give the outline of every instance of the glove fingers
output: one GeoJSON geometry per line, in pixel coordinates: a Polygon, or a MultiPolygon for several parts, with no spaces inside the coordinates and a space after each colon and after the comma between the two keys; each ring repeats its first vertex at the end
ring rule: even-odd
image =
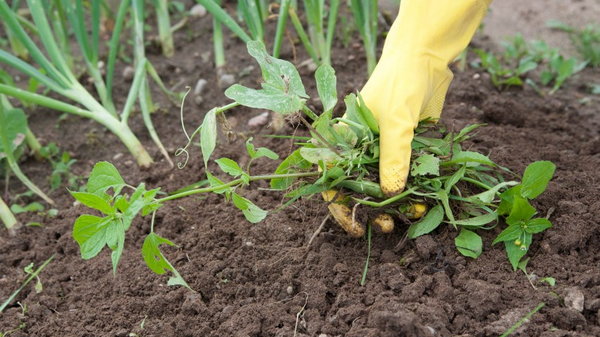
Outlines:
{"type": "Polygon", "coordinates": [[[421,112],[419,120],[423,120],[429,118],[435,119],[436,120],[440,118],[443,107],[448,89],[453,78],[453,73],[447,67],[445,70],[445,74],[441,76],[437,85],[429,99],[424,106],[421,112]]]}
{"type": "Polygon", "coordinates": [[[404,189],[410,167],[411,149],[411,144],[414,134],[415,122],[407,116],[400,114],[393,114],[380,119],[380,158],[379,167],[380,185],[383,192],[386,196],[393,196],[400,193],[404,189]]]}

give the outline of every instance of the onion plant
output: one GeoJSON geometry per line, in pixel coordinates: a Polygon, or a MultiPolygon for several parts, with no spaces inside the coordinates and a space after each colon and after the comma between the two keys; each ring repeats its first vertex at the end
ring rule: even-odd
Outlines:
{"type": "MultiPolygon", "coordinates": [[[[265,42],[265,23],[269,15],[269,5],[268,1],[262,0],[239,0],[237,10],[247,29],[244,29],[226,10],[222,8],[220,0],[195,0],[207,9],[213,17],[214,22],[213,27],[213,36],[215,47],[215,61],[217,68],[222,67],[225,63],[224,53],[222,52],[223,38],[221,24],[226,26],[239,38],[245,43],[254,40],[265,42]]],[[[291,0],[281,0],[279,6],[279,11],[277,25],[273,45],[273,55],[278,58],[285,30],[287,18],[291,0]]]]}
{"type": "Polygon", "coordinates": [[[167,0],[153,0],[153,4],[155,8],[156,15],[158,24],[159,36],[160,41],[162,49],[163,55],[167,57],[170,57],[174,55],[174,47],[173,36],[171,27],[167,0]]]}
{"type": "MultiPolygon", "coordinates": [[[[56,40],[57,32],[50,25],[41,0],[27,0],[28,6],[37,29],[41,47],[36,44],[21,24],[16,13],[4,2],[0,2],[0,18],[26,48],[37,66],[28,63],[4,50],[0,50],[0,61],[12,67],[43,85],[51,91],[59,95],[59,99],[21,89],[12,85],[0,84],[0,93],[17,98],[23,102],[32,103],[94,120],[107,128],[119,138],[135,158],[139,166],[147,167],[154,161],[128,126],[128,118],[139,96],[145,123],[149,129],[153,139],[167,156],[152,127],[148,109],[143,106],[149,102],[146,78],[146,72],[166,91],[153,68],[143,55],[138,52],[135,75],[125,103],[118,114],[112,96],[115,59],[124,20],[127,12],[131,5],[131,0],[125,0],[120,3],[112,37],[109,44],[109,52],[105,78],[100,68],[99,38],[101,2],[93,1],[90,7],[90,21],[87,17],[83,0],[71,1],[59,1],[63,7],[66,16],[75,36],[85,64],[87,72],[93,81],[99,100],[79,82],[74,69],[68,64],[67,59],[56,40]],[[91,26],[91,34],[87,28],[89,22],[91,26]]],[[[143,48],[143,30],[136,25],[134,37],[136,48],[143,48]]]]}
{"type": "Polygon", "coordinates": [[[305,0],[303,1],[308,29],[308,33],[304,28],[298,14],[298,10],[296,6],[290,6],[289,13],[291,21],[295,28],[299,38],[304,46],[307,52],[314,62],[319,65],[324,64],[331,65],[331,50],[340,4],[340,0],[330,0],[328,9],[324,0],[305,0]]]}
{"type": "Polygon", "coordinates": [[[373,71],[377,62],[376,52],[378,32],[378,1],[376,0],[371,1],[351,0],[350,5],[356,26],[360,34],[365,50],[367,61],[367,67],[369,76],[373,71]]]}

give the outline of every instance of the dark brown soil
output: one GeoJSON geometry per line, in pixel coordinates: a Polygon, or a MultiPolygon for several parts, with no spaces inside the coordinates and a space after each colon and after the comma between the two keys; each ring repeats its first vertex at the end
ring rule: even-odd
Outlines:
{"type": "MultiPolygon", "coordinates": [[[[535,290],[522,272],[512,272],[502,247],[490,245],[499,228],[485,234],[485,251],[477,261],[462,256],[454,249],[455,230],[447,225],[430,235],[399,245],[407,228],[397,228],[393,234],[373,236],[372,258],[366,286],[358,285],[368,249],[365,240],[350,238],[330,221],[307,252],[305,245],[328,212],[320,200],[303,200],[253,226],[218,196],[177,200],[163,207],[157,215],[156,231],[180,246],[164,249],[170,260],[196,292],[166,285],[167,277],[153,274],[143,263],[139,249],[149,229],[149,218],[138,219],[127,234],[126,249],[116,276],[112,275],[109,252],[105,251],[92,260],[83,261],[71,234],[72,223],[86,208],[74,205],[65,188],[51,193],[61,211],[55,219],[24,215],[20,220],[42,220],[44,227],[23,227],[14,238],[0,229],[0,302],[9,296],[26,277],[23,268],[33,261],[37,266],[54,253],[56,258],[40,275],[45,288],[39,295],[28,285],[18,296],[16,301],[0,315],[0,333],[24,325],[10,336],[445,336],[498,336],[538,304],[547,303],[515,336],[600,336],[600,224],[600,202],[597,197],[600,180],[600,114],[597,96],[587,100],[583,84],[600,79],[598,71],[586,70],[555,95],[542,97],[530,90],[495,91],[484,74],[471,70],[457,73],[446,104],[443,122],[455,130],[471,123],[488,123],[468,145],[487,154],[495,161],[519,173],[533,160],[552,160],[557,166],[556,177],[535,204],[542,213],[550,212],[554,227],[534,239],[528,271],[540,277],[553,276],[558,283],[554,288],[539,282],[535,290]],[[572,309],[563,298],[579,291],[585,296],[583,312],[572,309]]],[[[197,149],[184,170],[171,169],[147,137],[140,118],[132,119],[133,128],[158,162],[151,170],[141,171],[117,139],[95,123],[70,116],[57,126],[58,113],[39,108],[30,115],[31,128],[46,142],[53,141],[79,159],[73,171],[85,177],[96,161],[107,160],[115,163],[127,181],[171,191],[202,179],[204,170],[197,149]]],[[[217,85],[213,64],[201,58],[212,46],[207,36],[211,20],[207,17],[178,33],[177,55],[166,62],[156,54],[152,58],[161,75],[170,85],[193,86],[200,77],[210,81],[202,104],[186,103],[186,122],[190,130],[196,126],[209,108],[228,102],[217,85]]],[[[340,95],[356,89],[365,81],[364,59],[358,44],[345,47],[338,45],[334,53],[340,95]]],[[[157,130],[171,154],[186,141],[179,124],[179,111],[158,93],[154,96],[162,108],[154,117],[157,130]]],[[[268,129],[248,131],[247,120],[261,112],[239,109],[228,115],[236,131],[256,133],[256,143],[288,155],[291,143],[258,136],[273,133],[268,129]]],[[[236,75],[248,65],[254,65],[237,39],[228,39],[228,70],[236,75]]],[[[246,194],[264,208],[273,209],[283,201],[279,194],[253,188],[267,185],[255,184],[246,194]]],[[[50,165],[27,158],[21,167],[45,189],[50,165]]],[[[243,138],[228,144],[224,140],[216,155],[244,161],[243,138]]],[[[256,68],[241,81],[252,86],[259,80],[256,68]]],[[[272,172],[277,163],[264,161],[255,170],[272,172]]],[[[14,180],[8,188],[12,195],[24,190],[14,180]]],[[[119,92],[127,92],[128,83],[120,83],[119,92]]],[[[284,50],[284,57],[293,58],[292,50],[284,50]]],[[[293,132],[290,125],[280,132],[293,132]]]]}

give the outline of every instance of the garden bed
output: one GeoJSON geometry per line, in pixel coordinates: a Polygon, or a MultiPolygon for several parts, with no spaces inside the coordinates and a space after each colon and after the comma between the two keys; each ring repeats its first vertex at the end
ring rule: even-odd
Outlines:
{"type": "MultiPolygon", "coordinates": [[[[472,69],[457,73],[448,97],[442,122],[452,131],[473,123],[487,123],[466,145],[518,173],[534,160],[551,160],[558,168],[546,192],[534,202],[542,214],[549,213],[554,226],[538,237],[529,251],[528,273],[556,279],[556,287],[538,282],[535,290],[521,271],[513,272],[501,246],[490,246],[500,227],[484,234],[484,253],[476,260],[461,256],[454,247],[455,229],[442,225],[435,232],[412,241],[403,239],[408,225],[398,225],[393,234],[373,236],[370,266],[365,287],[358,285],[367,253],[366,240],[350,238],[331,221],[306,250],[307,242],[327,214],[327,207],[320,199],[303,200],[255,225],[247,222],[242,214],[216,196],[183,199],[166,205],[157,212],[155,231],[180,246],[163,250],[194,291],[166,285],[167,277],[153,274],[142,262],[140,251],[143,239],[150,229],[149,217],[136,220],[127,235],[127,242],[117,274],[113,276],[109,253],[105,251],[92,260],[83,261],[71,233],[74,220],[85,211],[63,188],[50,194],[60,211],[56,218],[21,217],[20,221],[40,220],[44,227],[22,227],[14,238],[0,230],[0,300],[8,297],[26,276],[22,269],[32,262],[38,265],[55,253],[54,261],[40,274],[45,289],[39,295],[29,286],[16,297],[23,307],[13,303],[0,317],[0,332],[25,325],[10,336],[194,336],[498,336],[542,302],[546,305],[515,333],[521,336],[600,336],[600,240],[598,186],[600,179],[600,115],[597,96],[588,98],[583,84],[600,78],[598,71],[586,69],[553,96],[541,97],[532,89],[496,91],[485,74],[472,69]],[[585,301],[581,313],[568,299],[583,294],[585,301]]],[[[172,169],[163,159],[147,170],[140,170],[117,138],[93,122],[73,117],[57,122],[59,113],[40,108],[29,116],[30,127],[46,142],[53,141],[77,159],[73,172],[85,177],[99,160],[114,162],[127,182],[171,191],[202,179],[204,171],[199,150],[194,149],[184,170],[172,169]]],[[[186,124],[190,130],[198,125],[208,109],[228,102],[216,84],[213,65],[202,57],[211,49],[209,16],[177,33],[176,54],[172,59],[149,56],[165,81],[171,85],[193,86],[200,77],[209,80],[202,105],[188,100],[185,106],[186,124]]],[[[359,88],[366,80],[365,61],[359,43],[345,48],[337,44],[332,54],[338,80],[338,92],[343,95],[359,88]]],[[[259,136],[275,133],[267,127],[248,128],[248,120],[261,112],[237,108],[227,115],[235,132],[254,136],[257,146],[266,146],[284,156],[290,153],[291,141],[259,136]]],[[[153,116],[157,131],[170,154],[187,142],[180,127],[179,110],[156,93],[161,110],[153,116]]],[[[236,75],[253,63],[243,44],[232,38],[227,40],[228,70],[236,75]]],[[[44,188],[52,168],[31,158],[21,165],[25,172],[44,188]]],[[[217,148],[215,158],[225,156],[241,162],[246,161],[242,136],[217,148]]],[[[280,194],[254,188],[247,192],[262,208],[272,210],[283,201],[280,194]]],[[[240,82],[255,87],[260,74],[256,67],[240,82]]],[[[144,134],[142,119],[136,115],[130,123],[135,134],[144,134]]],[[[157,161],[162,157],[148,138],[142,140],[157,161]]],[[[259,169],[271,173],[278,163],[262,161],[259,169]]],[[[292,133],[297,126],[287,125],[279,133],[292,133]]],[[[290,49],[283,50],[282,58],[294,59],[290,49]]],[[[310,70],[301,67],[303,78],[312,78],[310,70]]],[[[8,187],[13,193],[22,188],[16,183],[8,187]]],[[[254,187],[268,187],[266,183],[254,183],[254,187]]],[[[117,85],[130,86],[121,79],[117,85]]],[[[316,92],[313,84],[306,89],[316,92]]]]}

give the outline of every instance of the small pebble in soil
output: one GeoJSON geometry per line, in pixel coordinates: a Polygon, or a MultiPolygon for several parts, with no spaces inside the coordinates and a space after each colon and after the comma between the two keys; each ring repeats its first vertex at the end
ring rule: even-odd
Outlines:
{"type": "Polygon", "coordinates": [[[204,17],[207,13],[207,11],[205,7],[199,4],[195,4],[190,10],[189,14],[193,17],[204,17]]]}
{"type": "Polygon", "coordinates": [[[205,79],[202,78],[197,81],[193,91],[193,93],[195,96],[202,95],[206,86],[206,84],[209,82],[205,79]]]}
{"type": "Polygon", "coordinates": [[[260,114],[253,117],[249,119],[247,123],[248,127],[253,128],[261,127],[265,125],[269,122],[269,117],[270,113],[268,112],[264,112],[260,114]]]}
{"type": "Polygon", "coordinates": [[[292,295],[294,293],[294,289],[293,286],[289,286],[286,288],[286,292],[288,295],[292,295]]]}
{"type": "Polygon", "coordinates": [[[122,74],[122,76],[125,81],[129,82],[133,80],[135,72],[134,68],[131,66],[127,66],[123,69],[122,74]]]}
{"type": "Polygon", "coordinates": [[[582,312],[584,308],[584,304],[585,298],[583,292],[578,288],[576,287],[566,288],[564,299],[565,306],[576,310],[582,312]]]}
{"type": "Polygon", "coordinates": [[[221,89],[225,89],[229,87],[235,83],[235,79],[234,75],[230,74],[221,74],[219,77],[218,81],[218,85],[221,89]]]}
{"type": "Polygon", "coordinates": [[[117,153],[113,156],[112,160],[113,158],[113,161],[115,161],[121,158],[121,156],[122,158],[124,154],[121,152],[117,153]]]}

